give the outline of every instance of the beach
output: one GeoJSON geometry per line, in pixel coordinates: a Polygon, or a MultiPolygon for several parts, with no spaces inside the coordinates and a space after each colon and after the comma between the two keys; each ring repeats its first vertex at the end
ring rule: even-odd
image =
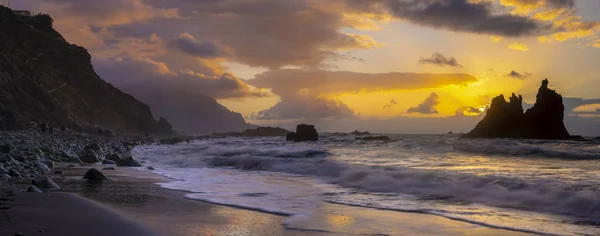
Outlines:
{"type": "MultiPolygon", "coordinates": [[[[61,186],[61,190],[42,193],[33,193],[23,192],[27,185],[2,183],[1,188],[3,202],[2,217],[0,223],[0,235],[88,235],[179,235],[183,236],[202,235],[346,235],[350,233],[360,235],[373,229],[382,227],[391,235],[415,235],[419,234],[440,235],[525,235],[517,232],[495,229],[425,214],[377,210],[332,204],[325,204],[324,208],[309,220],[298,219],[295,225],[305,225],[302,229],[286,229],[286,216],[278,215],[212,204],[184,198],[185,192],[170,190],[159,187],[156,183],[171,181],[147,170],[115,167],[115,170],[101,170],[111,179],[100,183],[91,183],[80,178],[90,166],[76,167],[57,166],[56,170],[62,170],[62,175],[51,176],[61,186]],[[336,232],[325,232],[318,229],[324,227],[336,229],[336,232]]],[[[102,165],[95,165],[99,169],[103,169],[102,165]]]]}

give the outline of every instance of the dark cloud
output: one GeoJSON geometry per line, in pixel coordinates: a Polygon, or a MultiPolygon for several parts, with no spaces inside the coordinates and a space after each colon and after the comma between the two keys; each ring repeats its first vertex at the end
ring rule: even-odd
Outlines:
{"type": "Polygon", "coordinates": [[[525,73],[520,73],[513,70],[505,76],[517,79],[524,80],[533,75],[531,73],[523,72],[525,73]]]}
{"type": "Polygon", "coordinates": [[[587,99],[571,97],[566,97],[564,98],[563,99],[563,103],[565,107],[565,113],[568,114],[574,115],[591,114],[600,114],[597,110],[595,111],[589,111],[585,112],[579,111],[575,111],[577,108],[589,105],[600,105],[600,99],[587,99]]]}
{"type": "Polygon", "coordinates": [[[420,64],[430,64],[439,66],[443,66],[458,67],[462,68],[463,66],[457,62],[457,60],[453,57],[447,57],[439,53],[433,53],[431,57],[429,58],[421,58],[419,61],[420,64]]]}
{"type": "Polygon", "coordinates": [[[431,93],[429,97],[426,98],[424,102],[415,107],[412,107],[407,110],[408,113],[412,113],[431,114],[437,114],[439,113],[437,109],[434,107],[440,104],[439,97],[437,93],[431,93]]]}
{"type": "Polygon", "coordinates": [[[187,33],[183,33],[168,43],[173,47],[185,53],[195,56],[205,58],[218,58],[227,57],[233,54],[233,50],[225,47],[214,42],[210,41],[200,41],[195,38],[191,35],[187,33]]]}
{"type": "Polygon", "coordinates": [[[398,104],[398,102],[396,100],[392,99],[388,104],[384,105],[384,107],[382,108],[387,109],[392,108],[394,106],[398,104]]]}
{"type": "MultiPolygon", "coordinates": [[[[518,36],[539,35],[551,31],[551,25],[539,22],[526,16],[515,15],[504,12],[498,12],[494,10],[494,4],[490,2],[486,1],[452,0],[375,0],[370,2],[368,9],[379,9],[372,5],[378,5],[386,7],[396,17],[420,25],[434,28],[445,29],[453,31],[505,36],[518,36]]],[[[362,7],[368,3],[358,3],[361,1],[353,0],[352,3],[362,7]]]]}

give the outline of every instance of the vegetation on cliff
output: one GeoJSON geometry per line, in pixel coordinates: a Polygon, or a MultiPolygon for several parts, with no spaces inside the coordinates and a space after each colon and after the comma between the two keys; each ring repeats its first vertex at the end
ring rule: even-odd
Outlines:
{"type": "Polygon", "coordinates": [[[95,72],[91,63],[91,56],[84,48],[67,42],[52,26],[53,21],[50,16],[41,14],[30,17],[17,15],[10,9],[0,6],[0,103],[0,129],[5,130],[23,129],[33,121],[39,123],[46,123],[56,127],[63,126],[77,130],[91,130],[98,126],[121,132],[136,132],[159,133],[168,132],[164,121],[160,124],[155,120],[148,106],[101,79],[95,72]]]}

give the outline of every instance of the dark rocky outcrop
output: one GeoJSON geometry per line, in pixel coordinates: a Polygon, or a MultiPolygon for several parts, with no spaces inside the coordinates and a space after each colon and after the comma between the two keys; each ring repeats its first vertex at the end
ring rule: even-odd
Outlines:
{"type": "Polygon", "coordinates": [[[46,15],[37,15],[32,17],[16,15],[11,9],[0,6],[0,103],[0,130],[16,130],[28,128],[32,121],[52,127],[66,127],[76,131],[97,131],[94,127],[100,126],[120,133],[148,132],[157,133],[162,131],[147,105],[126,94],[100,78],[92,67],[90,54],[82,47],[69,43],[56,31],[52,28],[52,18],[46,15]]]}
{"type": "Polygon", "coordinates": [[[349,134],[360,136],[367,135],[371,135],[371,133],[367,131],[361,132],[357,130],[356,130],[351,133],[349,134]]]}
{"type": "Polygon", "coordinates": [[[514,138],[537,139],[569,139],[573,138],[569,134],[563,122],[564,116],[564,108],[562,96],[553,90],[548,88],[548,81],[546,78],[539,89],[536,102],[533,107],[528,109],[524,114],[522,104],[523,98],[514,94],[510,97],[509,102],[505,100],[503,95],[494,98],[486,115],[476,126],[472,131],[462,136],[464,138],[514,138]]]}
{"type": "Polygon", "coordinates": [[[313,125],[299,124],[301,125],[297,125],[296,132],[291,132],[287,134],[286,139],[288,141],[300,142],[309,141],[318,141],[319,136],[314,126],[313,125]]]}

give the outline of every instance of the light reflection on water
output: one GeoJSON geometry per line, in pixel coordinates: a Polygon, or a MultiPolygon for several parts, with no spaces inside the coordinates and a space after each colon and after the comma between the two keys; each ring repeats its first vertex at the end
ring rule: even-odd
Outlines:
{"type": "MultiPolygon", "coordinates": [[[[345,204],[379,208],[426,212],[497,227],[516,228],[534,231],[566,235],[589,234],[600,234],[600,229],[590,224],[573,224],[577,221],[600,221],[598,191],[600,175],[600,146],[596,143],[500,140],[460,140],[455,137],[424,135],[392,135],[393,142],[373,142],[357,141],[352,137],[325,137],[317,143],[296,144],[273,138],[265,139],[239,139],[207,140],[187,145],[167,147],[155,158],[150,155],[149,160],[159,166],[178,167],[182,173],[196,167],[245,169],[263,173],[267,171],[286,172],[311,176],[322,182],[340,184],[313,186],[326,194],[322,200],[345,204]],[[566,215],[582,215],[588,217],[576,218],[566,215]],[[176,159],[164,158],[178,155],[176,159]],[[579,160],[595,158],[599,160],[579,160]]],[[[286,189],[286,185],[293,185],[293,177],[282,176],[280,182],[258,177],[266,188],[286,189]]],[[[329,223],[329,227],[344,227],[334,214],[322,220],[329,223]]],[[[241,176],[239,182],[253,183],[256,178],[243,171],[238,171],[241,176]]],[[[217,179],[223,176],[217,171],[210,177],[217,179]]],[[[195,186],[203,179],[190,179],[195,186]]],[[[283,208],[288,200],[276,201],[283,208]]],[[[302,199],[290,201],[297,205],[302,199]]],[[[342,219],[352,219],[357,222],[355,217],[342,219]]],[[[184,184],[183,188],[191,187],[184,184]]]]}

